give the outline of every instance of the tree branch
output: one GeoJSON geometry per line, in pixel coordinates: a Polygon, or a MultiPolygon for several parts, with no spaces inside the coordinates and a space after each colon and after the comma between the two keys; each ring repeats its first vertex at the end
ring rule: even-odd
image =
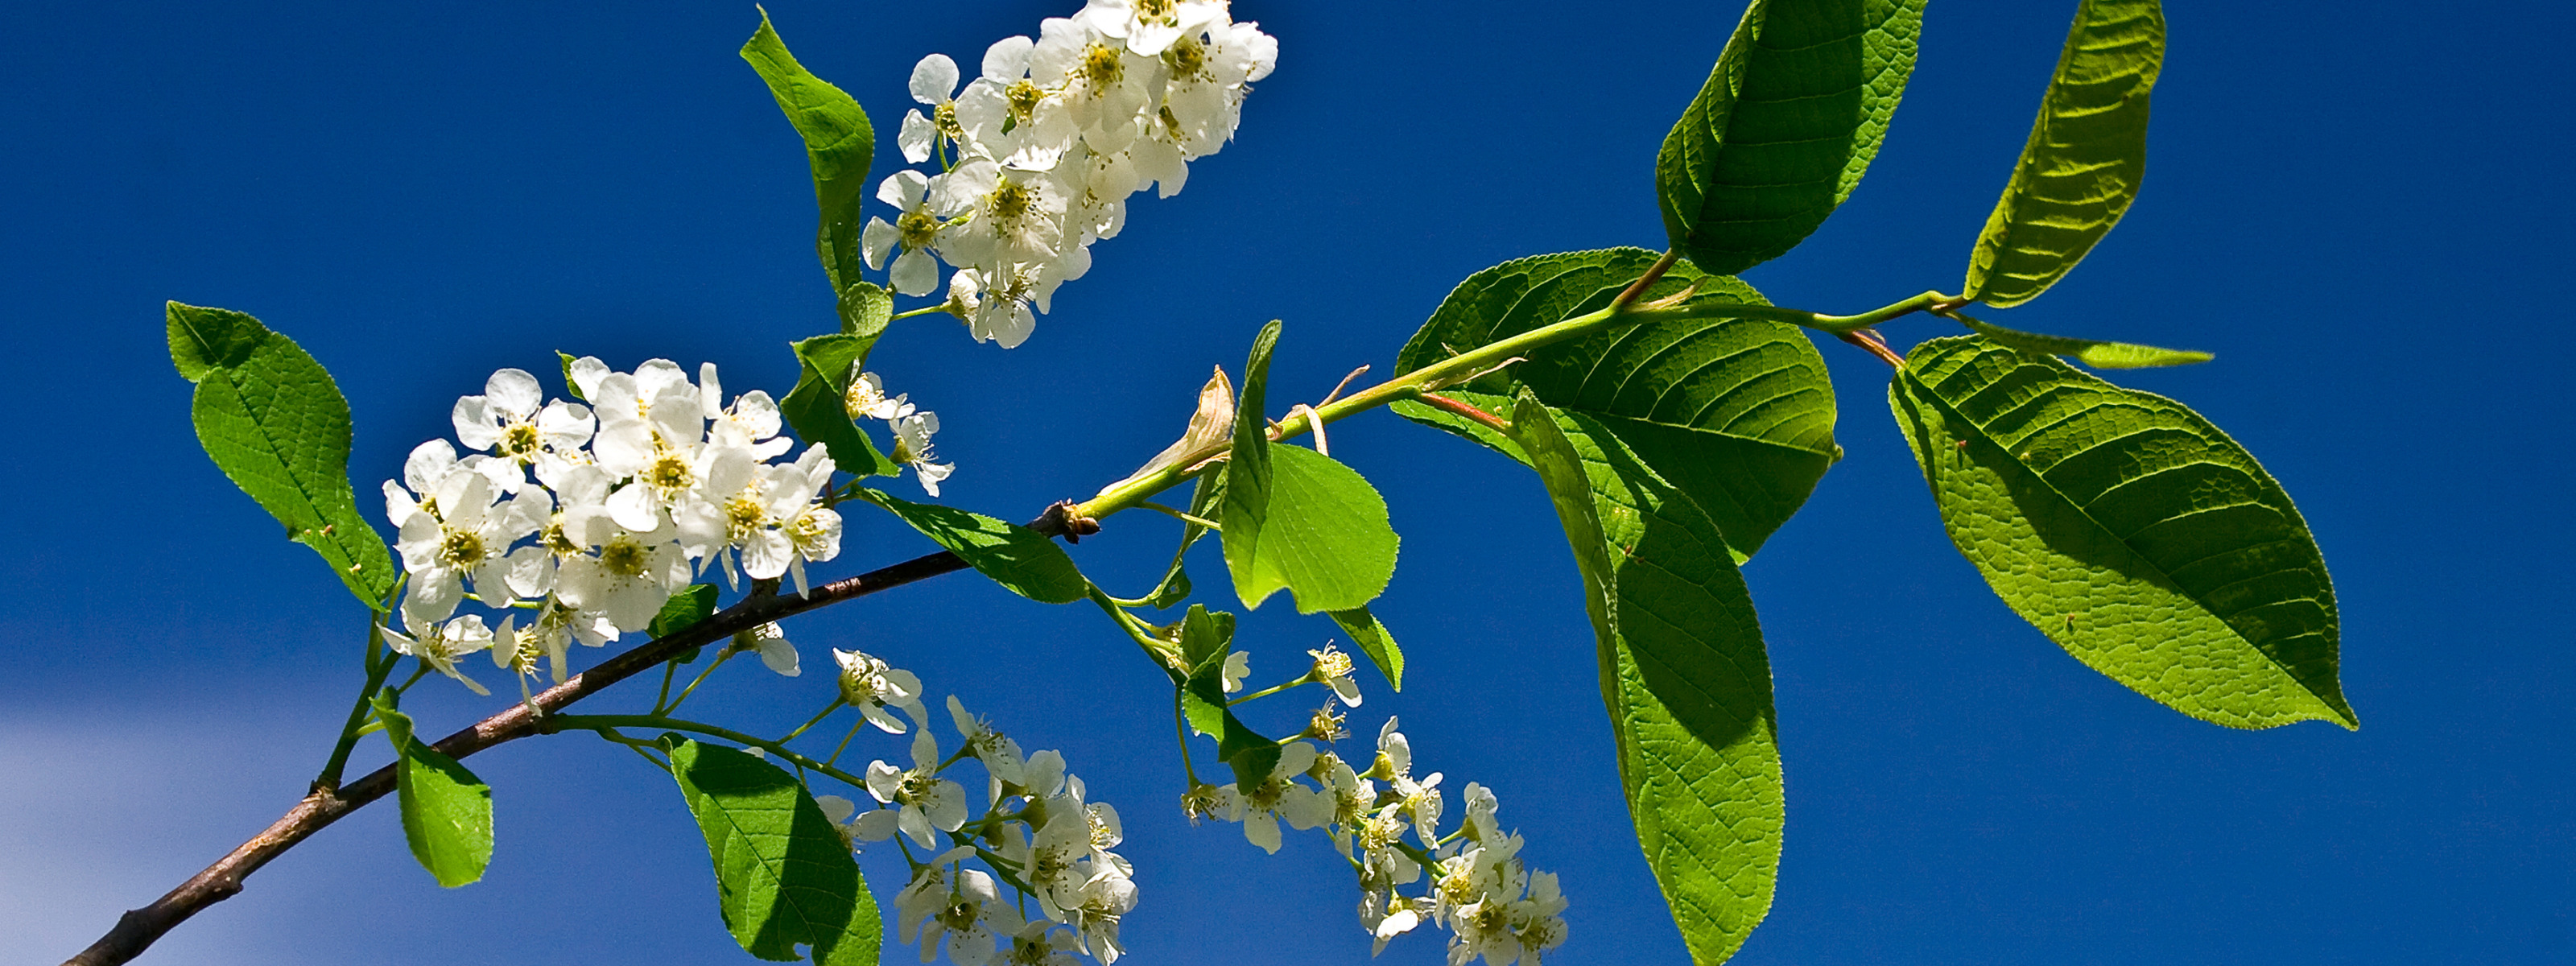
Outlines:
{"type": "MultiPolygon", "coordinates": [[[[385,796],[396,787],[392,764],[336,789],[316,789],[263,831],[149,905],[125,912],[114,927],[88,948],[66,961],[64,966],[112,966],[132,960],[163,935],[199,911],[242,892],[243,880],[273,859],[344,816],[385,796]]],[[[965,568],[967,564],[951,552],[941,551],[813,588],[809,596],[779,595],[748,598],[681,632],[637,646],[536,695],[532,700],[537,711],[551,713],[692,649],[711,644],[758,625],[965,568]]],[[[459,760],[504,743],[540,733],[540,718],[521,702],[440,740],[434,748],[459,760]]],[[[1029,526],[1052,537],[1066,532],[1064,504],[1057,505],[1029,526]]]]}

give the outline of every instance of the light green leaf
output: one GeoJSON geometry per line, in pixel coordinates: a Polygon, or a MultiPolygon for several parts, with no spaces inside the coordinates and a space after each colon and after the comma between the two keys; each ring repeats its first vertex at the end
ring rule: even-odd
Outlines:
{"type": "Polygon", "coordinates": [[[843,295],[845,326],[851,325],[847,292],[860,281],[864,263],[858,243],[863,223],[862,206],[868,192],[867,177],[874,149],[873,130],[866,113],[850,95],[806,71],[789,52],[763,12],[760,26],[738,53],[765,81],[776,101],[806,145],[819,205],[818,253],[836,294],[843,295]]]}
{"type": "Polygon", "coordinates": [[[452,888],[478,881],[487,869],[494,846],[491,788],[458,762],[415,739],[412,719],[397,710],[391,691],[380,691],[373,699],[375,713],[397,752],[397,801],[407,844],[418,861],[442,886],[452,888]]]}
{"type": "Polygon", "coordinates": [[[2168,367],[2209,361],[2214,356],[2205,352],[2164,349],[2142,345],[2028,333],[2002,327],[1954,312],[1951,316],[1991,341],[2026,352],[2056,355],[2071,355],[2092,368],[2103,369],[2168,367]]]}
{"type": "MultiPolygon", "coordinates": [[[[1663,477],[1688,493],[1718,522],[1738,560],[1750,555],[1796,511],[1841,452],[1832,437],[1836,406],[1823,361],[1806,335],[1788,323],[1750,319],[1699,319],[1650,323],[1540,349],[1510,369],[1443,393],[1499,415],[1522,384],[1550,406],[1591,416],[1663,477]]],[[[1418,370],[1461,352],[1604,307],[1657,259],[1650,251],[1627,248],[1532,256],[1479,272],[1458,286],[1398,355],[1398,372],[1418,370]]],[[[1713,277],[1679,264],[1645,294],[1650,298],[1673,295],[1694,282],[1702,286],[1692,303],[1768,304],[1757,291],[1735,279],[1713,277]]],[[[1478,441],[1526,463],[1516,444],[1479,423],[1419,402],[1398,402],[1397,413],[1478,441]]]]}
{"type": "Polygon", "coordinates": [[[2246,451],[2205,419],[2171,399],[2111,385],[2043,355],[2026,355],[1976,337],[1951,337],[1917,345],[1891,386],[1891,401],[1954,542],[2009,606],[2076,658],[2136,691],[2191,716],[2231,727],[2264,728],[2313,719],[2358,726],[2338,684],[2338,622],[2332,587],[2320,551],[2287,494],[2246,451]]]}
{"type": "Polygon", "coordinates": [[[1046,536],[1028,528],[983,515],[932,504],[912,503],[869,488],[860,488],[860,496],[889,511],[1009,591],[1043,603],[1060,604],[1086,599],[1090,585],[1062,548],[1046,536]]]}
{"type": "Polygon", "coordinates": [[[358,513],[347,471],[351,437],[350,409],[328,372],[293,341],[270,330],[248,314],[168,302],[165,322],[173,360],[181,375],[196,384],[191,413],[201,446],[227,476],[286,527],[289,539],[314,549],[361,602],[378,611],[388,610],[397,572],[381,535],[358,513]]]}
{"type": "Polygon", "coordinates": [[[1272,468],[1264,404],[1268,366],[1281,330],[1281,322],[1273,319],[1258,333],[1248,355],[1225,473],[1219,518],[1223,554],[1240,598],[1249,606],[1276,589],[1275,585],[1260,589],[1255,565],[1262,527],[1271,508],[1272,468]]]}
{"type": "Polygon", "coordinates": [[[1753,0],[1705,84],[1668,135],[1656,161],[1657,192],[1670,244],[1708,273],[1730,275],[1784,254],[1814,231],[1851,194],[1882,142],[1914,64],[1924,0],[1753,0]]]}
{"type": "Polygon", "coordinates": [[[1512,422],[1561,519],[1583,580],[1586,608],[1594,626],[1604,700],[1609,710],[1621,779],[1641,846],[1695,963],[1714,964],[1729,958],[1768,911],[1774,891],[1785,811],[1767,656],[1749,595],[1714,524],[1681,492],[1659,479],[1586,416],[1553,413],[1525,391],[1512,408],[1512,422]]]}
{"type": "Polygon", "coordinates": [[[1222,521],[1229,551],[1238,532],[1257,536],[1258,544],[1246,565],[1232,567],[1236,586],[1247,607],[1254,607],[1279,589],[1290,590],[1297,611],[1308,614],[1357,608],[1381,594],[1393,575],[1399,542],[1381,496],[1359,473],[1331,458],[1297,445],[1270,446],[1271,478],[1266,514],[1258,520],[1230,514],[1222,521]]]}
{"type": "Polygon", "coordinates": [[[900,466],[882,456],[848,412],[845,399],[850,383],[860,371],[877,335],[854,335],[845,333],[814,337],[790,344],[802,368],[797,385],[778,403],[782,415],[796,435],[808,444],[825,446],[838,470],[858,476],[894,475],[900,466]]]}
{"type": "Polygon", "coordinates": [[[2028,142],[1972,253],[1963,295],[2002,308],[2030,301],[2068,273],[2118,221],[2139,192],[2145,164],[2150,92],[2160,70],[2166,29],[2158,0],[2082,0],[2028,142]]]}
{"type": "Polygon", "coordinates": [[[798,944],[812,945],[815,962],[833,965],[875,963],[880,941],[879,914],[846,842],[794,775],[744,752],[667,735],[664,740],[674,776],[708,844],[715,871],[721,915],[737,942],[758,959],[796,962],[798,944]]]}
{"type": "Polygon", "coordinates": [[[567,392],[573,399],[588,403],[587,397],[583,396],[578,384],[573,375],[573,364],[579,360],[570,354],[557,350],[561,373],[567,392]]]}
{"type": "Polygon", "coordinates": [[[862,281],[849,284],[841,295],[838,308],[845,334],[873,339],[880,336],[890,322],[893,310],[891,293],[875,284],[862,281]]]}
{"type": "Polygon", "coordinates": [[[1404,662],[1403,653],[1389,631],[1366,607],[1330,612],[1331,617],[1362,651],[1368,655],[1388,680],[1393,691],[1401,691],[1404,662]]]}

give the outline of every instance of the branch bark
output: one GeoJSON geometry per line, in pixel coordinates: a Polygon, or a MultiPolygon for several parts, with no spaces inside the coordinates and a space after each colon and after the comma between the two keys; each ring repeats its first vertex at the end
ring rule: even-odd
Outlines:
{"type": "MultiPolygon", "coordinates": [[[[149,905],[125,912],[110,931],[63,966],[113,966],[131,961],[163,935],[198,912],[242,892],[244,879],[278,856],[344,816],[385,796],[396,787],[391,764],[344,785],[314,790],[269,827],[149,905]]],[[[694,648],[710,645],[758,625],[966,568],[966,563],[951,552],[941,551],[813,588],[808,596],[779,595],[748,598],[684,631],[637,646],[534,696],[538,711],[551,713],[694,648]]],[[[439,741],[433,747],[451,758],[462,759],[506,742],[541,733],[541,718],[526,704],[516,704],[439,741]]],[[[1066,504],[1059,504],[1029,526],[1052,537],[1067,533],[1066,504]]]]}

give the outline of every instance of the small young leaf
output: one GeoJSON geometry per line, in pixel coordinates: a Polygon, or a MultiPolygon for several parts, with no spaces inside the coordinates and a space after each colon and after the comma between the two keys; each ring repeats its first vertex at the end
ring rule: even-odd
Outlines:
{"type": "Polygon", "coordinates": [[[271,331],[248,314],[169,302],[166,309],[169,344],[178,372],[195,383],[192,418],[202,447],[225,474],[285,526],[290,539],[314,549],[359,600],[376,611],[388,610],[397,572],[381,535],[358,512],[347,470],[352,435],[348,405],[327,371],[289,338],[271,331]]]}
{"type": "Polygon", "coordinates": [[[1924,0],[1753,0],[1703,87],[1664,141],[1656,162],[1656,187],[1670,244],[1711,274],[1731,275],[1783,254],[1807,237],[1847,198],[1875,156],[1913,68],[1924,0]]]}
{"type": "Polygon", "coordinates": [[[568,395],[575,400],[587,402],[587,398],[583,395],[579,385],[573,375],[573,366],[578,361],[576,357],[558,350],[559,364],[568,395]]]}
{"type": "Polygon", "coordinates": [[[1028,528],[983,515],[932,504],[912,503],[869,488],[860,488],[860,496],[889,511],[1009,591],[1042,603],[1061,604],[1086,599],[1090,584],[1060,546],[1046,536],[1028,528]]]}
{"type": "Polygon", "coordinates": [[[1768,911],[1780,857],[1784,804],[1767,654],[1747,591],[1713,522],[1685,494],[1664,482],[1587,418],[1554,413],[1525,391],[1511,409],[1513,426],[1563,523],[1583,580],[1586,608],[1594,626],[1603,697],[1611,715],[1619,771],[1640,844],[1695,963],[1719,963],[1731,956],[1768,911]]]}
{"type": "MultiPolygon", "coordinates": [[[[1796,325],[1766,320],[1713,318],[1652,323],[1534,351],[1526,361],[1441,394],[1499,415],[1509,410],[1516,387],[1526,385],[1551,407],[1592,417],[1667,480],[1683,490],[1720,524],[1738,561],[1749,556],[1798,509],[1841,452],[1833,440],[1835,401],[1823,359],[1796,325]]],[[[1657,260],[1652,252],[1627,248],[1531,256],[1478,272],[1456,287],[1398,355],[1398,372],[1413,372],[1465,351],[1604,307],[1657,260]]],[[[1644,294],[1657,299],[1699,285],[1693,303],[1767,304],[1760,293],[1737,279],[1710,277],[1687,265],[1678,265],[1644,294]]],[[[1516,444],[1479,422],[1409,400],[1392,407],[1407,418],[1457,433],[1526,463],[1516,444]]]]}
{"type": "Polygon", "coordinates": [[[2166,29],[2158,0],[2082,0],[2023,154],[1973,250],[1962,295],[2002,308],[2033,300],[2072,269],[2117,222],[2138,193],[2145,165],[2150,93],[2160,69],[2166,29]]]}
{"type": "Polygon", "coordinates": [[[781,414],[797,437],[809,444],[825,446],[838,470],[861,477],[896,474],[900,466],[882,456],[848,412],[845,397],[851,381],[860,370],[875,339],[874,335],[833,334],[810,338],[790,344],[802,367],[798,383],[779,403],[781,414]]]}
{"type": "Polygon", "coordinates": [[[491,789],[457,761],[416,740],[412,720],[397,710],[391,692],[379,692],[374,699],[374,710],[399,756],[396,771],[398,808],[407,843],[418,861],[444,887],[459,887],[479,880],[487,869],[494,845],[491,789]]]}
{"type": "Polygon", "coordinates": [[[666,638],[694,626],[713,614],[719,591],[713,584],[692,584],[672,596],[649,625],[648,632],[656,639],[666,638]]]}
{"type": "Polygon", "coordinates": [[[892,314],[892,296],[888,291],[872,283],[862,281],[849,284],[840,295],[838,311],[842,321],[844,334],[873,339],[880,336],[890,322],[892,314]]]}
{"type": "Polygon", "coordinates": [[[2089,366],[2099,369],[2144,368],[2186,365],[2209,361],[2214,356],[2205,352],[2164,349],[2143,345],[2055,336],[2017,331],[1956,313],[1952,316],[1969,328],[1996,343],[2027,352],[2055,355],[2072,355],[2089,366]]]}
{"type": "Polygon", "coordinates": [[[2338,683],[2338,621],[2332,586],[2320,552],[2290,498],[2245,449],[2190,409],[2164,397],[2114,386],[2054,360],[1963,335],[1917,345],[1891,384],[1891,402],[1954,543],[2008,605],[2078,660],[2153,699],[2191,716],[2230,727],[2265,728],[2313,719],[2358,727],[2338,683]]]}
{"type": "Polygon", "coordinates": [[[796,961],[798,944],[811,944],[815,963],[831,965],[873,963],[881,940],[880,916],[846,842],[802,785],[789,773],[748,753],[671,736],[664,737],[674,776],[706,840],[716,874],[720,911],[734,938],[753,956],[770,961],[796,961]]]}
{"type": "Polygon", "coordinates": [[[1277,445],[1270,448],[1271,484],[1266,514],[1258,522],[1230,515],[1222,521],[1229,544],[1240,527],[1258,535],[1258,544],[1246,565],[1233,567],[1236,586],[1247,607],[1256,607],[1276,590],[1288,589],[1300,614],[1357,609],[1380,594],[1392,577],[1400,539],[1389,525],[1385,501],[1361,475],[1338,461],[1300,446],[1277,445]]]}
{"type": "Polygon", "coordinates": [[[805,143],[820,210],[817,250],[835,293],[845,293],[861,280],[862,262],[859,240],[863,223],[862,206],[868,191],[866,180],[874,149],[873,128],[862,107],[849,95],[805,70],[791,55],[762,10],[760,26],[738,53],[765,81],[778,104],[805,143]]]}
{"type": "Polygon", "coordinates": [[[1404,662],[1403,653],[1389,631],[1366,607],[1330,612],[1330,616],[1363,652],[1367,654],[1388,680],[1393,691],[1401,691],[1404,662]]]}

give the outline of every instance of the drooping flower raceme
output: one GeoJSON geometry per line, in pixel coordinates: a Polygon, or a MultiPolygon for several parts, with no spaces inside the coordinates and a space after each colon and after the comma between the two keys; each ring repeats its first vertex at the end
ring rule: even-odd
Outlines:
{"type": "Polygon", "coordinates": [[[1035,37],[1007,37],[985,50],[978,75],[958,90],[959,65],[944,54],[926,56],[912,71],[911,93],[925,108],[907,113],[897,141],[909,163],[937,162],[938,172],[899,171],[880,184],[879,199],[898,211],[892,220],[872,219],[862,236],[869,265],[889,269],[889,288],[905,294],[926,294],[937,278],[930,254],[956,268],[944,308],[963,319],[976,339],[1014,347],[1027,337],[1057,286],[1088,271],[1091,243],[1121,232],[1127,197],[1155,184],[1164,198],[1182,189],[1190,161],[1217,153],[1236,132],[1244,98],[1276,65],[1277,43],[1252,23],[1235,23],[1225,0],[1091,0],[1071,17],[1045,19],[1035,37]]]}

